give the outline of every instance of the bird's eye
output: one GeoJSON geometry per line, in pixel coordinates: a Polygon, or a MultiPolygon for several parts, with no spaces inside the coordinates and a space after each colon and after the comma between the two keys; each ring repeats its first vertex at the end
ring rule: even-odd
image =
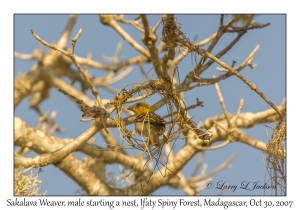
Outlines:
{"type": "Polygon", "coordinates": [[[140,104],[136,104],[136,106],[137,108],[141,106],[140,104]]]}

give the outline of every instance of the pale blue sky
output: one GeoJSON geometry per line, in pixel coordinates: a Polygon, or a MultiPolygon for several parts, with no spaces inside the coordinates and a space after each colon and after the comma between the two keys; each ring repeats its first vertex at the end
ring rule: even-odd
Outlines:
{"type": "MultiPolygon", "coordinates": [[[[274,104],[279,105],[286,95],[286,15],[260,15],[255,18],[257,22],[262,23],[270,22],[271,25],[263,29],[250,30],[241,39],[221,60],[231,65],[233,59],[240,64],[259,43],[261,47],[252,62],[258,64],[255,69],[245,68],[241,73],[257,86],[274,104]]],[[[239,186],[244,181],[265,183],[265,169],[262,159],[262,152],[241,143],[233,143],[219,150],[207,151],[204,160],[208,165],[208,172],[224,162],[234,151],[238,156],[232,161],[232,167],[228,168],[213,176],[214,182],[225,181],[230,184],[239,186]]],[[[39,43],[32,35],[30,30],[34,29],[39,36],[49,42],[57,41],[68,20],[69,15],[15,15],[15,23],[14,50],[20,53],[31,53],[37,48],[39,43]]],[[[89,51],[93,51],[93,59],[102,62],[100,54],[113,57],[118,41],[123,39],[109,27],[101,24],[97,15],[80,15],[76,23],[71,38],[76,34],[79,28],[83,28],[83,32],[76,45],[75,52],[78,56],[86,57],[89,51]]],[[[75,138],[89,127],[90,123],[80,123],[81,114],[80,109],[65,96],[55,89],[51,89],[51,99],[43,102],[40,107],[43,112],[57,110],[56,122],[67,131],[63,134],[55,133],[54,136],[75,138]]],[[[234,114],[239,106],[239,101],[243,97],[245,101],[242,112],[258,112],[269,108],[268,104],[236,77],[232,77],[219,83],[228,111],[234,114]]],[[[201,41],[217,31],[219,22],[219,15],[176,15],[178,23],[183,24],[181,29],[191,41],[196,37],[196,41],[201,41]]],[[[185,93],[186,104],[190,105],[195,103],[195,97],[204,102],[204,107],[189,111],[189,113],[197,123],[209,117],[222,114],[222,110],[217,97],[214,86],[205,86],[185,93]]],[[[48,195],[73,195],[76,190],[80,189],[78,185],[58,169],[51,165],[43,168],[43,172],[38,177],[43,181],[41,191],[48,190],[48,195]]],[[[15,115],[20,117],[28,124],[35,127],[37,123],[38,115],[29,107],[28,98],[25,98],[15,110],[15,115]]],[[[268,142],[265,125],[258,125],[254,128],[242,129],[251,136],[264,142],[268,142]]],[[[196,64],[190,54],[177,68],[182,82],[185,76],[196,64]]],[[[120,89],[127,84],[139,81],[142,76],[137,66],[134,66],[133,72],[122,82],[111,87],[120,89]]],[[[15,76],[20,72],[27,72],[36,61],[23,61],[15,58],[14,68],[15,76]]],[[[138,54],[128,43],[124,42],[120,60],[124,60],[138,54]]],[[[153,195],[185,195],[181,190],[175,190],[167,186],[155,191],[153,195]]],[[[227,191],[224,195],[263,195],[263,190],[246,191],[238,188],[235,192],[227,191]]],[[[211,53],[217,53],[227,45],[232,39],[233,35],[225,35],[211,53]]],[[[141,44],[141,33],[129,25],[123,27],[141,44]]],[[[198,155],[182,170],[187,178],[191,175],[197,159],[198,155]]],[[[207,71],[203,73],[202,77],[210,77],[214,74],[223,74],[215,70],[218,64],[214,64],[207,71]]],[[[216,195],[220,193],[218,189],[203,190],[200,195],[216,195]]],[[[149,25],[154,25],[159,19],[160,15],[149,15],[149,25]]],[[[114,96],[103,89],[99,89],[102,98],[111,98],[114,96]]],[[[91,69],[90,73],[95,76],[105,75],[105,71],[91,69]]],[[[104,147],[104,142],[99,134],[96,134],[96,144],[104,147]]],[[[175,151],[182,146],[183,142],[178,141],[175,145],[175,151]]],[[[155,96],[149,100],[152,105],[159,97],[155,96]]],[[[115,136],[119,138],[118,129],[112,129],[115,136]]],[[[127,19],[134,18],[138,15],[125,15],[127,19]]],[[[147,72],[152,66],[145,64],[144,68],[147,72]]],[[[92,93],[88,90],[87,95],[93,99],[92,93]]],[[[157,113],[163,115],[165,110],[158,110],[157,113]]],[[[157,34],[161,39],[161,26],[157,34]]],[[[149,76],[156,78],[153,70],[149,76]]],[[[109,167],[113,172],[117,167],[109,167]]],[[[83,155],[75,153],[82,159],[83,155]]],[[[44,46],[44,52],[49,50],[44,46]]],[[[31,157],[36,154],[30,153],[31,157]]]]}

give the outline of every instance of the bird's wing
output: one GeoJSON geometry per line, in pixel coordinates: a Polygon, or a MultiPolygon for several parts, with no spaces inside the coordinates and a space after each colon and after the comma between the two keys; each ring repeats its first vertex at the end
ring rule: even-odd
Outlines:
{"type": "Polygon", "coordinates": [[[166,123],[164,119],[158,115],[153,112],[146,112],[148,113],[143,113],[137,116],[135,120],[137,122],[148,122],[149,119],[150,121],[150,123],[157,123],[163,125],[167,124],[166,123]]]}

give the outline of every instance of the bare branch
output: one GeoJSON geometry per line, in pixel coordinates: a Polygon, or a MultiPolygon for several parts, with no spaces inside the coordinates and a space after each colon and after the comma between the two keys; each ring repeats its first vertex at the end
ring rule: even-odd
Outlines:
{"type": "MultiPolygon", "coordinates": [[[[216,36],[213,40],[212,43],[211,43],[206,51],[210,53],[216,45],[220,39],[226,32],[229,27],[233,25],[236,21],[234,18],[229,21],[225,26],[223,25],[224,15],[221,15],[220,22],[220,26],[216,36]]],[[[204,63],[206,59],[206,57],[202,57],[201,61],[199,63],[201,67],[204,63]]]]}
{"type": "Polygon", "coordinates": [[[117,16],[118,15],[114,16],[116,20],[121,22],[122,23],[129,24],[133,26],[141,32],[144,33],[144,28],[139,24],[140,20],[140,18],[137,18],[139,19],[133,21],[131,20],[126,20],[124,19],[124,15],[119,15],[117,16]]]}
{"type": "MultiPolygon", "coordinates": [[[[238,119],[236,122],[236,127],[241,128],[250,128],[258,124],[265,123],[269,123],[274,122],[277,118],[278,120],[278,116],[273,108],[271,108],[266,110],[255,113],[251,112],[247,112],[243,113],[240,114],[238,119]]],[[[204,123],[199,123],[198,127],[202,129],[210,129],[215,123],[215,121],[219,121],[217,122],[222,123],[224,122],[220,122],[225,119],[225,115],[219,115],[221,116],[210,117],[204,120],[204,123]]],[[[281,111],[285,112],[286,108],[286,100],[284,99],[282,103],[278,107],[281,111]]],[[[231,114],[230,115],[231,119],[235,116],[231,114]]]]}
{"type": "MultiPolygon", "coordinates": [[[[281,179],[286,180],[284,166],[287,153],[284,143],[286,139],[286,99],[277,107],[254,85],[239,73],[247,67],[254,68],[258,65],[253,61],[261,45],[257,45],[242,63],[237,64],[234,57],[227,64],[219,59],[232,49],[249,30],[263,28],[270,24],[255,24],[254,15],[233,14],[228,23],[224,23],[224,15],[220,16],[218,29],[208,37],[197,43],[195,38],[191,41],[186,32],[182,31],[176,17],[172,14],[163,15],[154,26],[149,26],[150,16],[143,14],[132,20],[125,20],[124,15],[99,15],[101,24],[109,26],[139,53],[133,57],[128,57],[129,53],[123,55],[120,61],[123,42],[119,41],[113,57],[103,56],[108,54],[103,51],[101,57],[107,65],[92,59],[91,51],[86,57],[75,56],[75,46],[82,32],[81,28],[72,40],[71,48],[67,49],[71,33],[76,22],[77,15],[71,15],[58,41],[54,44],[46,42],[32,30],[32,34],[39,42],[39,49],[27,54],[14,53],[16,58],[37,61],[30,71],[15,78],[14,106],[16,107],[25,97],[32,96],[28,100],[31,107],[38,113],[39,117],[36,128],[31,127],[19,118],[15,118],[14,144],[17,148],[14,153],[15,167],[40,167],[53,164],[74,181],[89,195],[148,195],[165,185],[181,189],[188,195],[197,195],[206,187],[206,183],[212,180],[215,174],[230,166],[235,154],[219,166],[210,171],[207,163],[203,163],[204,154],[224,147],[233,142],[238,142],[262,151],[266,158],[268,173],[276,184],[281,179]],[[91,122],[91,126],[75,139],[68,138],[62,139],[53,136],[54,132],[59,130],[58,124],[54,123],[55,111],[51,115],[39,105],[52,96],[53,87],[59,90],[80,107],[83,113],[81,122],[91,122]],[[137,113],[128,110],[126,104],[144,100],[148,97],[151,101],[152,112],[164,107],[163,119],[168,118],[165,132],[158,148],[147,144],[147,140],[133,135],[131,127],[136,125],[135,121],[137,113]],[[258,112],[242,112],[244,101],[243,97],[235,114],[227,111],[218,83],[234,75],[237,76],[269,104],[272,108],[258,112]],[[194,121],[197,117],[191,117],[188,111],[204,105],[197,97],[194,105],[184,99],[185,92],[195,88],[214,84],[224,114],[208,118],[197,125],[194,121]],[[247,134],[244,128],[250,128],[261,123],[275,122],[279,124],[273,130],[272,139],[268,144],[247,134]],[[190,177],[184,176],[184,168],[197,153],[201,153],[190,177]],[[133,26],[141,36],[144,47],[123,28],[122,23],[133,26]],[[217,70],[223,72],[218,76],[204,78],[202,74],[210,68],[214,63],[218,64],[217,70]],[[181,69],[182,61],[191,52],[192,70],[181,69]],[[133,67],[139,67],[143,76],[135,82],[132,76],[133,67]],[[96,88],[106,90],[112,99],[103,99],[96,88]],[[173,142],[183,140],[185,145],[174,152],[173,142]],[[107,128],[118,128],[122,143],[107,128]],[[219,43],[223,36],[230,35],[233,39],[226,44],[219,43]],[[107,168],[109,164],[119,165],[119,171],[110,172],[107,168]],[[97,147],[95,134],[99,132],[103,147],[97,147]],[[83,162],[72,154],[76,151],[85,154],[83,162]],[[135,156],[124,149],[137,149],[142,151],[135,156]],[[90,88],[96,100],[90,99],[85,92],[90,88]],[[23,155],[30,151],[35,151],[38,155],[31,157],[23,155]],[[99,74],[95,76],[89,73],[89,69],[97,69],[99,74]],[[42,49],[44,45],[51,49],[44,55],[42,49]],[[158,78],[153,78],[150,73],[154,68],[158,78]],[[156,34],[162,23],[161,38],[156,34]],[[225,45],[215,53],[218,44],[225,45]],[[82,89],[77,89],[77,81],[82,89]],[[205,45],[207,50],[199,49],[205,45]],[[118,188],[120,182],[123,188],[118,188]]],[[[152,122],[148,123],[151,130],[152,122]]]]}
{"type": "Polygon", "coordinates": [[[58,51],[61,52],[72,60],[84,78],[88,83],[93,94],[97,100],[98,103],[100,108],[104,111],[100,112],[103,113],[101,117],[100,118],[102,122],[104,129],[108,132],[106,128],[105,122],[106,118],[107,120],[108,114],[102,102],[99,94],[97,90],[92,84],[89,79],[87,74],[83,70],[76,60],[75,56],[74,55],[74,51],[76,42],[82,32],[82,27],[74,38],[72,40],[72,48],[71,52],[66,51],[61,49],[55,45],[52,45],[48,43],[42,39],[32,30],[31,31],[35,38],[42,43],[50,48],[58,51]]]}
{"type": "Polygon", "coordinates": [[[239,117],[241,111],[244,103],[244,99],[242,98],[241,98],[239,107],[238,108],[237,112],[235,116],[235,120],[233,124],[235,127],[237,123],[237,120],[239,117]]]}
{"type": "Polygon", "coordinates": [[[196,176],[198,177],[193,177],[188,180],[191,182],[195,182],[208,178],[217,173],[225,168],[229,167],[230,164],[236,156],[236,155],[234,152],[226,161],[214,169],[214,170],[209,173],[202,175],[196,176]]]}
{"type": "Polygon", "coordinates": [[[43,54],[43,46],[40,42],[39,47],[36,51],[35,49],[32,54],[23,54],[16,52],[14,52],[14,57],[19,59],[26,60],[42,60],[43,54]]]}
{"type": "MultiPolygon", "coordinates": [[[[75,150],[82,144],[92,137],[98,130],[96,127],[93,126],[90,128],[84,133],[77,137],[75,141],[53,152],[36,156],[36,157],[31,158],[27,157],[23,157],[18,155],[15,156],[15,162],[14,160],[15,167],[40,167],[55,163],[61,160],[67,156],[72,152],[75,150]]],[[[27,133],[30,133],[30,138],[39,138],[40,135],[46,135],[42,133],[29,128],[20,118],[15,118],[15,140],[16,144],[18,142],[18,138],[28,135],[27,133]],[[17,133],[21,131],[27,132],[26,133],[17,133]]]]}
{"type": "MultiPolygon", "coordinates": [[[[228,127],[229,129],[233,128],[233,125],[232,125],[227,111],[226,108],[223,97],[222,96],[218,83],[215,83],[215,87],[220,103],[225,116],[228,123],[228,127]]],[[[214,78],[216,78],[214,74],[213,77],[214,78]]]]}
{"type": "Polygon", "coordinates": [[[60,38],[57,43],[57,47],[63,49],[67,48],[68,39],[69,39],[73,28],[76,22],[78,15],[70,15],[70,18],[60,38]]]}
{"type": "MultiPolygon", "coordinates": [[[[250,87],[253,90],[263,99],[281,116],[283,116],[282,112],[262,93],[256,86],[256,85],[252,83],[248,80],[242,75],[234,69],[225,63],[209,53],[202,51],[203,56],[207,57],[211,59],[220,65],[227,69],[232,73],[234,74],[250,87]]],[[[198,52],[200,52],[199,50],[198,52]]]]}
{"type": "Polygon", "coordinates": [[[126,41],[134,48],[145,56],[148,57],[150,57],[150,55],[148,51],[146,50],[133,39],[126,31],[122,29],[118,23],[114,18],[113,15],[102,15],[104,14],[100,15],[99,14],[101,22],[105,25],[108,25],[114,29],[117,33],[121,35],[124,40],[126,41]]]}
{"type": "Polygon", "coordinates": [[[149,29],[148,22],[146,15],[141,15],[141,17],[143,24],[145,32],[145,33],[142,38],[142,40],[146,46],[147,46],[150,53],[152,63],[156,72],[159,78],[160,77],[169,77],[166,75],[168,75],[166,71],[162,69],[160,64],[160,60],[158,56],[158,51],[156,47],[155,46],[155,42],[157,41],[157,37],[155,33],[151,30],[149,29]]]}
{"type": "MultiPolygon", "coordinates": [[[[249,55],[239,66],[234,68],[235,70],[239,72],[240,71],[247,66],[248,66],[253,69],[254,68],[258,65],[254,64],[252,64],[252,61],[257,52],[260,47],[260,45],[257,45],[254,49],[249,55]]],[[[228,72],[228,70],[225,70],[227,69],[217,67],[217,70],[225,72],[228,72]]],[[[232,66],[231,66],[232,68],[234,67],[232,66]]]]}
{"type": "Polygon", "coordinates": [[[205,153],[205,151],[202,151],[199,156],[198,160],[197,161],[196,168],[195,166],[194,170],[192,174],[192,177],[196,175],[198,170],[199,170],[200,166],[202,163],[205,153]]]}

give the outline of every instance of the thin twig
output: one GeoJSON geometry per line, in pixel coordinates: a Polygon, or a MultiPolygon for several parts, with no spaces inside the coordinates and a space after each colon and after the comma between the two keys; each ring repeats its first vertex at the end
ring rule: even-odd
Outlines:
{"type": "Polygon", "coordinates": [[[207,147],[203,147],[198,145],[195,146],[196,149],[201,150],[214,150],[219,149],[228,145],[231,141],[227,140],[222,143],[218,145],[214,146],[207,147]]]}
{"type": "MultiPolygon", "coordinates": [[[[260,45],[258,44],[249,55],[238,67],[236,67],[230,66],[234,69],[239,72],[240,71],[247,66],[248,66],[253,69],[254,68],[258,65],[254,64],[251,63],[254,57],[258,51],[260,47],[260,45]]],[[[228,72],[228,70],[223,68],[217,67],[218,72],[219,71],[228,72]]]]}
{"type": "MultiPolygon", "coordinates": [[[[218,41],[219,41],[222,36],[223,35],[225,34],[227,29],[235,23],[233,22],[237,22],[236,21],[233,17],[225,26],[223,25],[224,15],[222,14],[220,18],[220,26],[216,36],[213,40],[211,44],[209,46],[206,51],[210,53],[216,45],[218,41]]],[[[200,64],[201,67],[204,63],[206,59],[207,58],[203,57],[202,58],[199,64],[200,64]]]]}
{"type": "Polygon", "coordinates": [[[197,172],[199,169],[201,165],[205,155],[205,151],[201,152],[197,161],[197,163],[192,174],[192,177],[196,176],[197,172]]]}
{"type": "MultiPolygon", "coordinates": [[[[228,124],[228,128],[230,129],[234,127],[233,126],[230,120],[230,118],[228,112],[227,112],[223,97],[222,98],[222,94],[219,87],[218,83],[215,83],[215,87],[220,103],[224,114],[226,118],[228,124]]],[[[214,76],[213,74],[213,78],[216,78],[215,74],[214,76]]]]}
{"type": "Polygon", "coordinates": [[[230,164],[236,156],[236,153],[233,153],[226,161],[217,167],[212,171],[206,174],[197,176],[198,177],[193,177],[188,180],[191,182],[196,182],[210,177],[220,171],[229,166],[230,164]]]}
{"type": "Polygon", "coordinates": [[[235,116],[235,119],[233,125],[236,126],[237,121],[239,117],[241,111],[244,103],[244,99],[242,98],[241,98],[239,106],[237,112],[235,116]]]}
{"type": "Polygon", "coordinates": [[[217,63],[223,67],[227,69],[232,73],[234,74],[250,87],[253,90],[263,99],[282,117],[283,115],[281,111],[263,94],[257,87],[256,85],[252,83],[248,80],[242,75],[234,69],[232,68],[224,62],[220,60],[211,54],[203,50],[200,50],[199,48],[198,52],[204,56],[209,58],[217,63]]]}
{"type": "Polygon", "coordinates": [[[116,14],[115,19],[118,21],[125,24],[129,24],[136,28],[137,29],[141,32],[144,33],[144,29],[143,28],[139,23],[140,19],[138,19],[134,21],[130,20],[126,20],[124,19],[124,15],[119,15],[117,16],[116,14]]]}
{"type": "Polygon", "coordinates": [[[103,109],[103,115],[100,119],[103,125],[103,128],[108,132],[104,121],[107,119],[108,115],[106,110],[102,102],[99,94],[97,90],[92,84],[87,75],[78,63],[74,55],[75,44],[82,32],[82,28],[80,28],[78,33],[76,34],[75,38],[72,39],[72,50],[70,51],[66,51],[57,47],[56,45],[50,44],[48,43],[37,35],[34,30],[31,30],[32,33],[35,38],[46,46],[50,47],[50,48],[58,51],[62,53],[71,59],[74,63],[84,78],[88,83],[91,90],[93,94],[97,100],[99,107],[103,109]]]}
{"type": "MultiPolygon", "coordinates": [[[[185,108],[184,110],[187,111],[191,109],[194,109],[200,106],[203,107],[203,101],[199,101],[198,97],[197,99],[196,97],[196,104],[194,104],[190,106],[185,108]]],[[[168,116],[174,115],[174,116],[179,112],[175,112],[164,116],[161,117],[163,118],[170,117],[168,116]]]]}
{"type": "Polygon", "coordinates": [[[101,22],[105,25],[108,25],[114,29],[117,33],[121,35],[124,40],[128,42],[132,47],[141,53],[145,56],[149,58],[150,56],[149,52],[145,49],[137,42],[121,27],[116,20],[115,20],[113,15],[107,15],[101,14],[100,17],[101,22]]]}
{"type": "Polygon", "coordinates": [[[151,30],[154,34],[155,33],[161,23],[162,23],[162,18],[166,15],[163,15],[155,25],[151,30]]]}

